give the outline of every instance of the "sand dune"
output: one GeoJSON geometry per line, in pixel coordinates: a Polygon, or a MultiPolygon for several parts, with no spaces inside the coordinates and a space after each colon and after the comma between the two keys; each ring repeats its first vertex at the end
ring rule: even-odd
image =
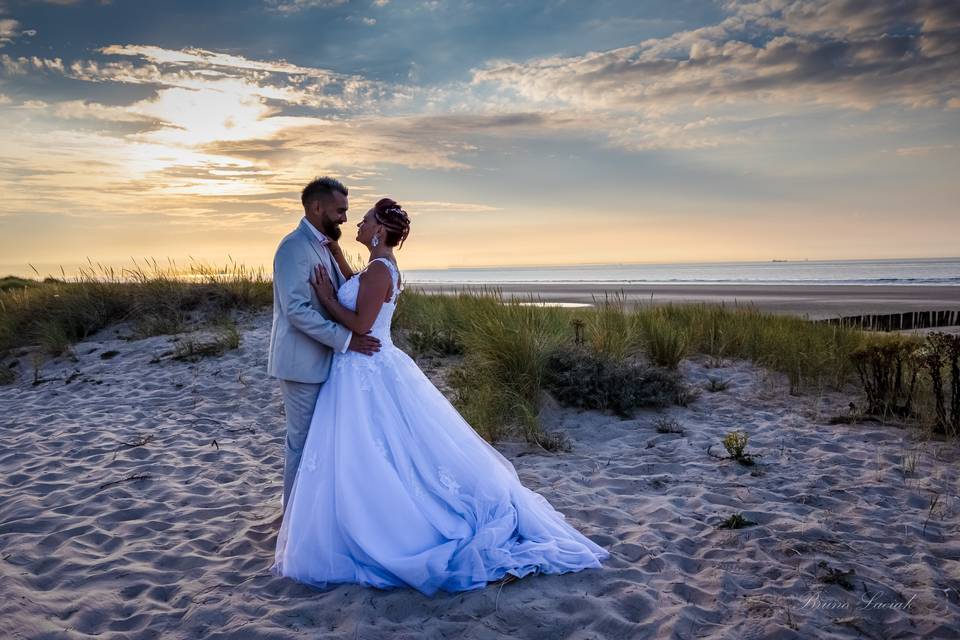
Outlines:
{"type": "MultiPolygon", "coordinates": [[[[699,357],[682,362],[684,375],[697,386],[718,375],[731,381],[727,391],[705,392],[687,408],[640,412],[631,420],[549,406],[543,417],[548,428],[565,430],[574,444],[571,453],[547,454],[517,442],[500,444],[527,486],[545,495],[574,525],[613,553],[602,569],[558,576],[535,576],[486,590],[427,598],[412,590],[380,591],[347,584],[323,593],[271,575],[281,483],[283,425],[277,384],[264,375],[270,314],[244,318],[242,348],[195,364],[170,360],[172,337],[122,341],[113,328],[75,347],[78,360],[56,359],[39,371],[49,381],[33,386],[28,372],[13,386],[0,387],[0,623],[3,638],[222,638],[718,638],[856,638],[956,637],[960,630],[960,558],[957,444],[916,442],[910,431],[874,423],[826,426],[826,417],[845,410],[852,396],[835,392],[818,397],[788,395],[786,379],[739,360],[714,369],[699,357]],[[749,450],[763,455],[754,469],[707,454],[723,454],[722,437],[733,428],[750,432],[749,450]],[[737,512],[758,524],[739,530],[718,529],[722,520],[737,512]],[[820,579],[850,570],[851,591],[820,579]],[[657,433],[656,422],[673,417],[684,433],[657,433]],[[901,474],[905,462],[915,457],[914,473],[901,474]]],[[[439,381],[445,367],[428,366],[439,381]]]]}

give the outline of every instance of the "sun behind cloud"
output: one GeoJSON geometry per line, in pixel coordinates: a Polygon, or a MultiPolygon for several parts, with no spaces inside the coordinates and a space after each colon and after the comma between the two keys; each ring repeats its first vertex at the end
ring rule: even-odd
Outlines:
{"type": "Polygon", "coordinates": [[[334,2],[297,1],[247,4],[226,15],[193,3],[177,9],[200,24],[232,25],[216,32],[185,23],[175,28],[150,6],[139,7],[140,20],[112,23],[107,18],[132,7],[67,3],[17,5],[17,16],[0,6],[0,252],[17,270],[40,254],[69,263],[90,255],[224,255],[235,245],[252,261],[264,265],[278,236],[298,219],[298,189],[315,174],[349,176],[354,211],[383,194],[423,205],[406,257],[412,266],[714,259],[951,253],[946,238],[956,229],[957,182],[946,168],[960,161],[960,12],[949,2],[878,3],[863,11],[849,0],[728,2],[686,13],[668,3],[568,6],[566,12],[508,6],[334,2]],[[49,16],[73,20],[80,47],[69,48],[49,16]]]}

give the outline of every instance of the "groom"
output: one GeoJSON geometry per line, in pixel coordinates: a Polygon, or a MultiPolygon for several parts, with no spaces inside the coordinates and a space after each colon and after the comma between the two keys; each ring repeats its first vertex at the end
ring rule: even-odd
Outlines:
{"type": "Polygon", "coordinates": [[[341,236],[340,225],[347,221],[348,190],[339,180],[323,176],[308,184],[301,193],[304,216],[298,227],[281,241],[275,253],[273,269],[273,322],[268,359],[268,375],[279,379],[286,416],[286,435],[282,506],[287,504],[299,464],[321,385],[327,379],[334,351],[342,353],[351,350],[370,355],[379,350],[381,342],[373,336],[357,334],[331,320],[316,298],[310,280],[318,264],[322,264],[337,288],[344,283],[344,278],[327,245],[341,236]]]}

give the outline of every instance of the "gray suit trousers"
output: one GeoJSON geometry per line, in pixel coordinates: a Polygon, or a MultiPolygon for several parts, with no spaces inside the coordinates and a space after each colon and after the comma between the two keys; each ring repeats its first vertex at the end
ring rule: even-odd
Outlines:
{"type": "Polygon", "coordinates": [[[284,507],[289,503],[289,498],[295,479],[314,412],[317,399],[322,383],[304,383],[280,379],[280,383],[286,417],[286,435],[284,469],[283,503],[284,507]]]}

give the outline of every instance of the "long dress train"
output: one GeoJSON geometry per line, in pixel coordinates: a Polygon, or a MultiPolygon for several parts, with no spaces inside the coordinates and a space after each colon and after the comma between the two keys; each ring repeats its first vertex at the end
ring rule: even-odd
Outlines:
{"type": "MultiPolygon", "coordinates": [[[[577,531],[543,496],[523,486],[511,462],[475,432],[409,356],[391,342],[390,326],[400,292],[398,271],[392,261],[384,258],[393,279],[393,295],[379,313],[371,332],[382,341],[381,350],[371,357],[351,351],[335,355],[328,380],[322,385],[298,471],[278,536],[273,573],[321,588],[337,583],[357,583],[380,588],[412,587],[427,595],[478,589],[509,574],[521,578],[531,573],[558,574],[599,567],[610,553],[577,531]]],[[[337,296],[344,307],[355,308],[360,277],[358,273],[341,286],[337,296]]]]}

